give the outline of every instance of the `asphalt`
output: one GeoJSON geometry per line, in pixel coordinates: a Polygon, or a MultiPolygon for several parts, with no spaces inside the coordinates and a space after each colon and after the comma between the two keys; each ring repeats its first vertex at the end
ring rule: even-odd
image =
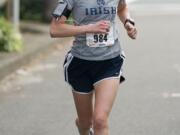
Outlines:
{"type": "Polygon", "coordinates": [[[54,46],[57,42],[61,42],[64,46],[69,39],[68,38],[58,39],[54,39],[50,38],[49,33],[49,25],[47,24],[43,24],[31,22],[22,22],[20,28],[21,33],[23,41],[24,49],[22,52],[18,53],[14,52],[12,53],[0,52],[0,80],[4,79],[6,76],[12,73],[19,68],[24,65],[28,63],[32,60],[36,58],[36,56],[46,52],[54,46]]]}

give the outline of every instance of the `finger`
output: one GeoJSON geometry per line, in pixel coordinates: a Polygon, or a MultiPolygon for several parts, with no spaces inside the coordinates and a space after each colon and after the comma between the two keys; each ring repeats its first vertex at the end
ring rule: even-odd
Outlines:
{"type": "Polygon", "coordinates": [[[133,35],[134,35],[138,32],[135,30],[134,30],[129,33],[133,35]]]}
{"type": "Polygon", "coordinates": [[[137,37],[137,33],[136,32],[132,34],[133,37],[137,37]]]}
{"type": "Polygon", "coordinates": [[[106,26],[101,26],[100,29],[102,30],[106,30],[104,31],[109,32],[110,28],[106,26]]]}
{"type": "Polygon", "coordinates": [[[137,37],[137,34],[136,34],[131,37],[134,39],[138,38],[137,37]]]}
{"type": "Polygon", "coordinates": [[[110,21],[103,21],[102,24],[107,26],[110,27],[110,21]]]}
{"type": "Polygon", "coordinates": [[[109,30],[110,29],[109,26],[100,26],[100,29],[109,30]]]}
{"type": "Polygon", "coordinates": [[[137,35],[136,32],[132,32],[134,33],[128,33],[128,36],[133,39],[136,39],[137,35]]]}
{"type": "Polygon", "coordinates": [[[106,29],[106,32],[109,32],[110,30],[111,29],[106,29]]]}
{"type": "Polygon", "coordinates": [[[130,35],[128,36],[132,39],[136,39],[136,36],[130,35]]]}
{"type": "Polygon", "coordinates": [[[126,31],[130,34],[133,33],[137,33],[137,32],[136,28],[133,28],[133,29],[126,31]]]}
{"type": "Polygon", "coordinates": [[[126,30],[130,30],[134,28],[134,26],[132,24],[128,23],[127,22],[125,26],[126,30]]]}
{"type": "Polygon", "coordinates": [[[131,35],[135,32],[132,30],[128,31],[127,30],[128,35],[131,35]]]}
{"type": "Polygon", "coordinates": [[[137,30],[136,30],[132,33],[133,37],[137,37],[137,30]]]}
{"type": "Polygon", "coordinates": [[[105,24],[100,24],[100,26],[98,27],[106,29],[110,27],[109,25],[105,24]]]}
{"type": "Polygon", "coordinates": [[[133,34],[130,36],[132,39],[136,39],[137,35],[138,34],[133,34]]]}
{"type": "Polygon", "coordinates": [[[137,36],[137,32],[135,31],[133,34],[133,36],[137,36]]]}

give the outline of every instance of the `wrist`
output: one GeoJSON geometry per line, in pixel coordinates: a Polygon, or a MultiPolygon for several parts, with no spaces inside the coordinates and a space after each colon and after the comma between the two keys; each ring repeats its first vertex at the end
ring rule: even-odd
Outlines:
{"type": "Polygon", "coordinates": [[[88,25],[84,25],[80,26],[77,26],[78,30],[81,34],[85,34],[89,32],[89,30],[88,25]]]}
{"type": "Polygon", "coordinates": [[[85,33],[91,33],[92,28],[91,27],[92,24],[86,24],[88,25],[84,25],[84,27],[85,33]]]}
{"type": "Polygon", "coordinates": [[[135,26],[135,23],[133,19],[129,18],[127,18],[124,22],[124,26],[128,23],[129,23],[134,26],[135,26]]]}

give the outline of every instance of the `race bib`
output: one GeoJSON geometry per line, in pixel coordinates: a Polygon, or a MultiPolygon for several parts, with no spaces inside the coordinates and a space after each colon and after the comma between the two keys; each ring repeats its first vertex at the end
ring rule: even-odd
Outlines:
{"type": "Polygon", "coordinates": [[[114,28],[112,24],[109,31],[107,34],[103,34],[99,33],[100,34],[96,33],[87,33],[86,36],[86,44],[90,47],[103,47],[110,46],[114,45],[115,40],[114,35],[114,28]]]}

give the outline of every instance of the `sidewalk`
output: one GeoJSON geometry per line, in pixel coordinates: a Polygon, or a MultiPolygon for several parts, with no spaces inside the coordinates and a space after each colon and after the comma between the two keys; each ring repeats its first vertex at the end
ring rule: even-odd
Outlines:
{"type": "Polygon", "coordinates": [[[49,35],[49,25],[44,24],[26,23],[22,23],[21,26],[21,30],[23,38],[24,46],[24,51],[21,53],[10,53],[0,52],[0,80],[4,79],[3,78],[17,69],[21,66],[28,63],[31,60],[35,58],[38,54],[46,52],[51,48],[55,46],[57,43],[61,43],[63,45],[67,44],[67,43],[72,40],[70,38],[56,39],[52,39],[49,35]]]}

